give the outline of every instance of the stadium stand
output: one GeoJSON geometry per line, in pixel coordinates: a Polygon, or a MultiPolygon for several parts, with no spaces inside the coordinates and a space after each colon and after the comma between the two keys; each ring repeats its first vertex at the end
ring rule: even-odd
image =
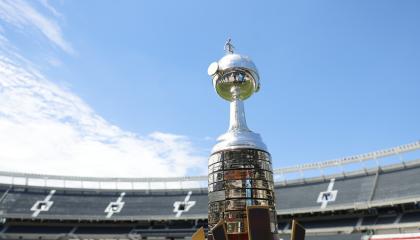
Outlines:
{"type": "Polygon", "coordinates": [[[407,197],[407,195],[418,196],[420,195],[420,183],[419,179],[420,173],[420,168],[411,168],[409,169],[405,168],[397,171],[386,172],[379,175],[377,182],[377,187],[374,194],[373,200],[380,200],[394,198],[407,197]],[[398,179],[404,179],[404,183],[410,183],[408,184],[401,184],[401,181],[395,181],[398,179]]]}
{"type": "Polygon", "coordinates": [[[417,212],[406,212],[408,213],[404,213],[400,221],[400,223],[418,222],[420,222],[420,214],[417,212]]]}
{"type": "MultiPolygon", "coordinates": [[[[49,186],[45,180],[44,185],[29,184],[32,178],[68,180],[64,177],[2,172],[0,178],[13,176],[12,182],[0,182],[0,239],[148,239],[153,238],[172,239],[190,237],[196,229],[202,226],[207,230],[207,206],[208,202],[207,189],[202,187],[196,188],[187,186],[182,189],[158,189],[148,188],[144,189],[126,188],[91,188],[60,186],[49,186]],[[25,180],[17,183],[17,177],[25,180]]],[[[413,232],[420,232],[420,160],[415,159],[408,161],[398,161],[391,164],[359,170],[305,178],[288,179],[287,181],[276,181],[275,186],[276,208],[278,216],[279,237],[285,240],[289,239],[291,219],[297,219],[307,230],[307,240],[359,239],[372,234],[413,232]]],[[[354,158],[345,158],[342,162],[355,162],[354,158]]],[[[386,157],[391,154],[389,150],[385,150],[381,153],[386,157]]],[[[194,177],[193,180],[203,180],[207,177],[194,177]]],[[[416,142],[415,149],[420,149],[420,143],[416,142]]],[[[151,181],[162,181],[162,179],[147,179],[151,181]]],[[[375,152],[375,162],[380,154],[375,152]]],[[[397,154],[403,152],[400,145],[397,154]]],[[[67,181],[75,181],[75,176],[67,181]]],[[[130,179],[120,179],[117,181],[127,181],[130,179]]],[[[186,182],[192,178],[184,178],[186,182]]],[[[367,156],[360,155],[365,160],[367,156]]],[[[89,182],[95,179],[87,178],[89,182]]],[[[105,182],[110,179],[100,179],[105,182]]]]}

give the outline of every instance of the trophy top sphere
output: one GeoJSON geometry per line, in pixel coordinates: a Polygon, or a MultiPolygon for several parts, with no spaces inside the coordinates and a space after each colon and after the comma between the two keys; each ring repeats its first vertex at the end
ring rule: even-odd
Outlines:
{"type": "Polygon", "coordinates": [[[217,62],[213,62],[208,69],[208,73],[212,78],[214,87],[219,96],[226,100],[230,101],[234,100],[233,92],[233,87],[239,87],[239,99],[244,100],[250,97],[253,93],[258,91],[260,87],[258,71],[255,65],[249,57],[232,53],[228,53],[217,62]]]}
{"type": "Polygon", "coordinates": [[[208,69],[208,73],[212,78],[214,87],[219,96],[228,101],[233,101],[236,97],[242,100],[249,98],[253,93],[259,91],[260,85],[258,71],[254,63],[249,57],[234,53],[233,52],[233,47],[229,40],[225,46],[225,50],[228,49],[227,54],[218,61],[211,63],[208,69]]]}

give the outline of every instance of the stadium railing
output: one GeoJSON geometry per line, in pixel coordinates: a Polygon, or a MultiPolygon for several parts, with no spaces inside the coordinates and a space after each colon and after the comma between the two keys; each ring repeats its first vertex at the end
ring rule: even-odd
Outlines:
{"type": "MultiPolygon", "coordinates": [[[[207,188],[208,176],[191,176],[179,177],[157,178],[123,178],[101,177],[89,177],[71,176],[53,175],[0,171],[0,184],[62,188],[125,190],[140,190],[163,189],[178,189],[207,188]]],[[[362,164],[362,167],[358,167],[359,171],[368,172],[366,164],[373,162],[378,168],[384,162],[388,161],[390,157],[396,157],[393,163],[410,164],[404,160],[404,154],[411,152],[420,153],[420,141],[419,141],[387,149],[330,160],[274,169],[273,171],[276,184],[288,185],[295,182],[299,182],[303,179],[307,180],[315,175],[315,179],[325,178],[325,172],[332,169],[338,171],[342,176],[346,174],[345,167],[356,164],[362,164]],[[306,172],[315,171],[319,172],[314,175],[305,176],[306,172]]]]}

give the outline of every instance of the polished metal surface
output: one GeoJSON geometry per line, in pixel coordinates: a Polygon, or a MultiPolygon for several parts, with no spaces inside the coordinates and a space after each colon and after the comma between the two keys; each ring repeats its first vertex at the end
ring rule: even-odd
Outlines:
{"type": "Polygon", "coordinates": [[[239,99],[244,100],[250,97],[253,93],[258,91],[260,87],[259,77],[257,69],[255,65],[249,57],[240,55],[235,53],[228,53],[217,62],[213,62],[208,69],[208,73],[212,78],[214,87],[216,91],[220,96],[226,100],[230,101],[234,100],[231,88],[235,86],[240,88],[240,92],[239,99]]]}
{"type": "Polygon", "coordinates": [[[229,38],[225,45],[226,55],[216,62],[211,63],[208,69],[208,73],[212,78],[214,88],[219,95],[226,100],[233,101],[236,99],[244,100],[250,97],[255,92],[259,91],[260,85],[258,71],[252,60],[246,56],[234,53],[234,47],[229,38]],[[240,88],[236,97],[235,94],[232,90],[232,88],[240,88]]]}
{"type": "MultiPolygon", "coordinates": [[[[246,121],[243,101],[236,99],[230,103],[230,122],[228,131],[224,134],[218,137],[217,141],[218,143],[213,147],[212,152],[216,152],[224,150],[242,148],[252,148],[267,151],[267,147],[262,140],[261,136],[257,133],[252,132],[248,127],[246,121]]],[[[237,89],[238,88],[232,88],[237,89]]]]}
{"type": "Polygon", "coordinates": [[[230,119],[228,131],[217,139],[217,144],[213,147],[209,162],[208,188],[209,192],[209,212],[208,223],[211,230],[222,218],[225,222],[229,239],[247,239],[247,221],[246,207],[254,205],[268,206],[271,212],[271,227],[273,233],[277,231],[277,223],[275,211],[275,203],[273,173],[271,162],[271,157],[259,134],[252,132],[247,125],[243,101],[259,90],[260,85],[257,68],[250,58],[239,54],[236,55],[230,38],[225,45],[226,55],[217,62],[213,62],[208,69],[208,73],[212,78],[214,88],[220,97],[230,102],[230,119]]]}
{"type": "Polygon", "coordinates": [[[256,149],[248,149],[236,148],[238,149],[225,150],[212,154],[209,160],[209,222],[210,228],[216,224],[223,218],[226,222],[228,234],[247,234],[246,221],[246,207],[253,205],[268,206],[273,216],[271,221],[273,233],[276,230],[274,185],[270,154],[264,151],[256,149]]]}
{"type": "Polygon", "coordinates": [[[260,86],[258,71],[255,65],[250,58],[239,54],[233,53],[234,48],[229,38],[225,46],[226,55],[217,62],[211,63],[208,69],[208,73],[212,78],[214,88],[220,97],[230,102],[230,123],[228,131],[217,139],[218,143],[213,147],[212,153],[219,151],[240,148],[249,148],[258,149],[266,151],[267,149],[259,134],[252,132],[247,126],[243,101],[259,90],[260,86]]]}
{"type": "Polygon", "coordinates": [[[231,37],[230,39],[229,37],[225,44],[224,49],[226,53],[229,53],[233,54],[234,52],[234,47],[231,41],[231,37]]]}

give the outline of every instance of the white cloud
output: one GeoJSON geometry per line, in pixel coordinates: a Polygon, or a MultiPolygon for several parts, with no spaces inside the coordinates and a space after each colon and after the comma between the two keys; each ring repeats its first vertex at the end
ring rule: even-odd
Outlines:
{"type": "MultiPolygon", "coordinates": [[[[101,117],[77,96],[67,89],[59,86],[48,80],[38,71],[36,66],[19,53],[18,49],[6,36],[6,31],[0,31],[0,170],[65,175],[123,177],[157,177],[180,176],[205,173],[207,169],[206,159],[196,149],[188,137],[165,133],[155,132],[147,136],[139,136],[109,123],[101,117]]],[[[25,2],[4,0],[0,2],[0,20],[26,32],[28,28],[37,28],[51,41],[67,52],[75,53],[70,44],[63,39],[60,27],[52,20],[42,15],[25,2]]],[[[51,57],[48,62],[52,65],[61,65],[61,60],[51,57]]],[[[55,9],[50,8],[54,15],[60,14],[55,9]]],[[[45,7],[49,6],[47,1],[40,1],[45,7]]]]}
{"type": "Polygon", "coordinates": [[[62,17],[62,14],[58,11],[50,4],[48,0],[40,0],[40,3],[47,9],[56,17],[62,17]]]}
{"type": "Polygon", "coordinates": [[[58,58],[50,57],[47,60],[47,61],[50,65],[54,67],[58,67],[62,66],[62,63],[58,58]]]}
{"type": "Polygon", "coordinates": [[[110,124],[98,115],[78,97],[69,91],[59,87],[46,79],[38,72],[21,67],[9,59],[3,56],[0,61],[0,169],[16,171],[71,175],[128,177],[165,176],[180,176],[185,175],[192,170],[204,172],[206,168],[206,158],[198,155],[188,137],[165,133],[156,132],[146,136],[137,136],[118,127],[110,124]]]}
{"type": "MultiPolygon", "coordinates": [[[[27,27],[31,27],[36,29],[40,31],[44,36],[56,45],[66,52],[70,54],[76,54],[70,43],[67,42],[64,38],[60,27],[54,20],[47,17],[41,14],[30,5],[26,2],[19,0],[2,0],[0,3],[0,19],[18,28],[22,29],[27,27]]],[[[49,11],[55,11],[58,15],[59,13],[54,10],[46,1],[40,1],[46,6],[50,6],[49,11]]]]}

